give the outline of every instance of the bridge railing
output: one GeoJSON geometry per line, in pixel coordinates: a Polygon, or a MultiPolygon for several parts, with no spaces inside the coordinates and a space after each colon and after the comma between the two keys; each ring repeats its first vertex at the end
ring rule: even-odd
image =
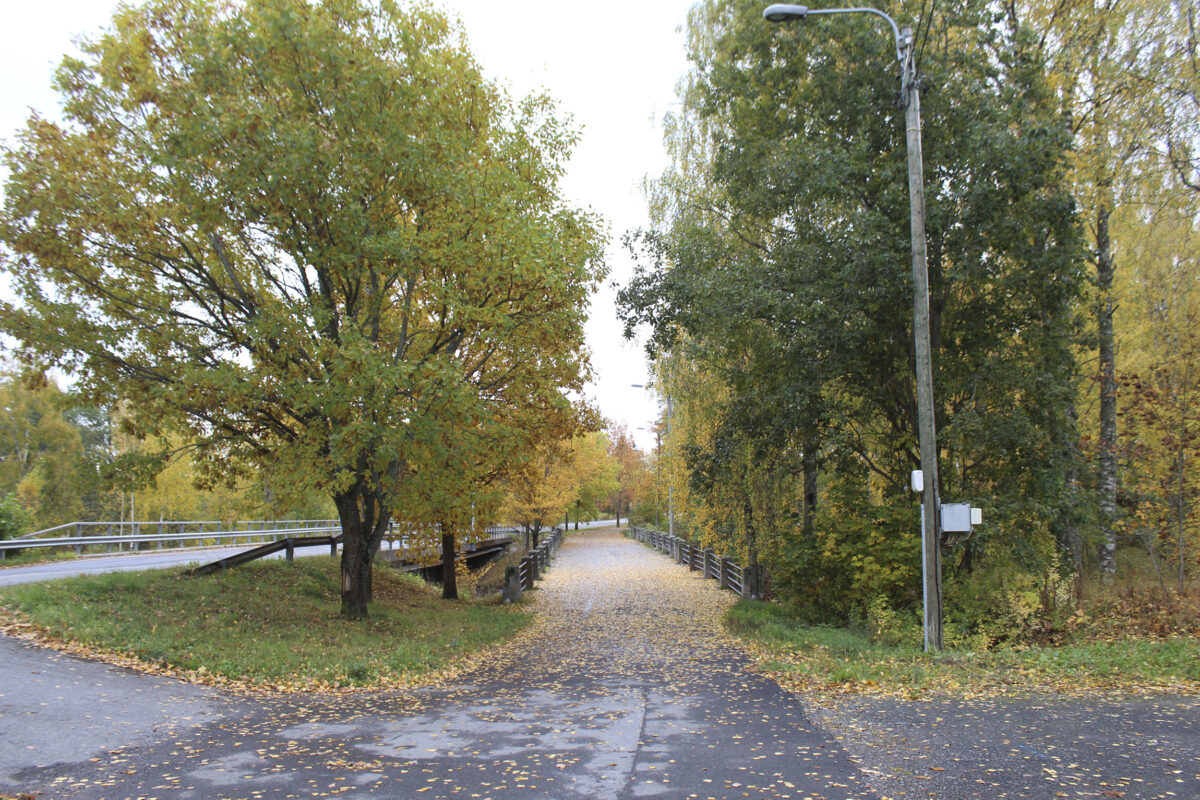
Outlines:
{"type": "MultiPolygon", "coordinates": [[[[73,522],[40,531],[15,539],[0,541],[0,561],[8,551],[32,549],[67,548],[82,556],[84,551],[110,553],[150,549],[163,550],[261,544],[293,539],[341,535],[339,520],[259,520],[224,523],[209,521],[184,521],[132,522],[125,521],[73,522]]],[[[410,538],[407,530],[393,522],[385,534],[384,541],[389,549],[409,550],[410,538]]],[[[486,529],[488,541],[517,535],[519,529],[503,526],[492,526],[486,529]]]]}
{"type": "Polygon", "coordinates": [[[701,572],[702,577],[717,580],[721,589],[728,589],[744,597],[751,596],[751,587],[746,579],[746,568],[727,557],[717,556],[711,548],[703,548],[681,537],[648,528],[630,526],[627,530],[627,535],[634,540],[639,541],[672,558],[679,564],[688,566],[690,570],[701,572]]]}

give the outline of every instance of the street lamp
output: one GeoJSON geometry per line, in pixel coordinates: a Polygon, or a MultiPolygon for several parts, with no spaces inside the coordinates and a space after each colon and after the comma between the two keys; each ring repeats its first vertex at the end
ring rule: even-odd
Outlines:
{"type": "Polygon", "coordinates": [[[922,533],[924,620],[924,644],[926,650],[941,650],[942,644],[940,541],[940,514],[931,355],[922,151],[919,105],[920,97],[914,50],[914,38],[911,26],[900,28],[888,14],[873,8],[811,9],[801,5],[773,4],[763,11],[764,18],[772,22],[782,22],[795,18],[804,19],[811,15],[863,13],[876,15],[887,21],[895,37],[897,57],[901,67],[901,86],[905,112],[907,144],[912,264],[914,291],[914,332],[918,410],[918,430],[922,484],[922,533]]]}
{"type": "MultiPolygon", "coordinates": [[[[668,478],[668,534],[673,537],[675,534],[675,519],[673,503],[673,485],[668,478]]],[[[667,442],[670,443],[671,427],[671,421],[673,414],[673,407],[671,395],[665,395],[666,405],[666,434],[667,442]]],[[[650,388],[645,385],[641,384],[630,384],[634,388],[650,388]]],[[[659,456],[660,460],[664,457],[660,444],[660,451],[659,456]]]]}
{"type": "Polygon", "coordinates": [[[654,497],[655,513],[655,529],[661,529],[661,511],[660,507],[661,499],[661,472],[662,450],[662,432],[660,426],[656,426],[653,429],[645,427],[638,427],[637,430],[653,433],[655,434],[655,456],[656,460],[655,471],[655,493],[654,497]]]}

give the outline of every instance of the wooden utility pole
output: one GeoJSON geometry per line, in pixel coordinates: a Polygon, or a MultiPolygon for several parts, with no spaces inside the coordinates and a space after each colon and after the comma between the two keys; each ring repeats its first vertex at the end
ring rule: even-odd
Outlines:
{"type": "Polygon", "coordinates": [[[940,544],[941,527],[933,392],[924,190],[921,136],[919,82],[915,60],[913,31],[910,25],[900,29],[893,18],[879,9],[867,7],[813,9],[800,5],[777,3],[764,8],[763,17],[772,23],[816,15],[869,13],[885,20],[895,36],[898,57],[901,67],[901,87],[905,110],[910,206],[911,249],[914,286],[914,313],[913,328],[917,390],[919,451],[924,488],[922,498],[922,536],[925,650],[942,649],[942,622],[940,544]]]}
{"type": "Polygon", "coordinates": [[[906,26],[900,30],[899,43],[902,71],[902,91],[905,109],[910,205],[910,223],[914,300],[913,330],[915,349],[920,461],[924,480],[922,524],[923,585],[924,601],[924,644],[926,650],[941,650],[943,645],[940,540],[940,509],[935,418],[934,414],[925,210],[921,133],[919,80],[915,62],[913,30],[906,26]]]}

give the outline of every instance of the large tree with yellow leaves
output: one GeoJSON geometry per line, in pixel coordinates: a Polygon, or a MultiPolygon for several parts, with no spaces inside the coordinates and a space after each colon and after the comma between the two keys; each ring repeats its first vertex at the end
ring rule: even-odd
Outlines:
{"type": "MultiPolygon", "coordinates": [[[[350,618],[366,616],[372,560],[412,471],[446,447],[446,425],[462,426],[513,403],[541,412],[504,415],[534,429],[542,418],[558,429],[576,413],[563,393],[580,386],[586,369],[580,308],[602,274],[596,220],[563,204],[556,185],[574,137],[544,99],[515,104],[481,77],[456,28],[432,10],[361,0],[249,0],[243,3],[160,0],[119,11],[107,33],[64,62],[57,76],[66,118],[61,125],[35,115],[6,155],[10,176],[0,230],[8,251],[3,263],[19,297],[2,308],[0,329],[21,341],[21,357],[33,367],[60,367],[77,375],[79,392],[94,402],[125,403],[130,432],[147,438],[175,431],[196,442],[198,465],[215,482],[262,464],[333,496],[346,538],[342,562],[342,610],[350,618]]],[[[125,465],[153,473],[154,458],[125,465]]]]}

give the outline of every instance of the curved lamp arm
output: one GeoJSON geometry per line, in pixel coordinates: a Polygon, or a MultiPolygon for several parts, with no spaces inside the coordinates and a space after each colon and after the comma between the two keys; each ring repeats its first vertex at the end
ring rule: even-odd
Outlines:
{"type": "Polygon", "coordinates": [[[841,8],[835,9],[814,9],[799,5],[777,3],[769,6],[763,12],[763,17],[767,20],[773,22],[781,22],[793,18],[803,19],[810,15],[830,14],[863,13],[873,14],[885,20],[890,26],[894,35],[898,60],[903,64],[904,60],[900,31],[894,19],[884,12],[874,8],[868,7],[841,8]]]}

